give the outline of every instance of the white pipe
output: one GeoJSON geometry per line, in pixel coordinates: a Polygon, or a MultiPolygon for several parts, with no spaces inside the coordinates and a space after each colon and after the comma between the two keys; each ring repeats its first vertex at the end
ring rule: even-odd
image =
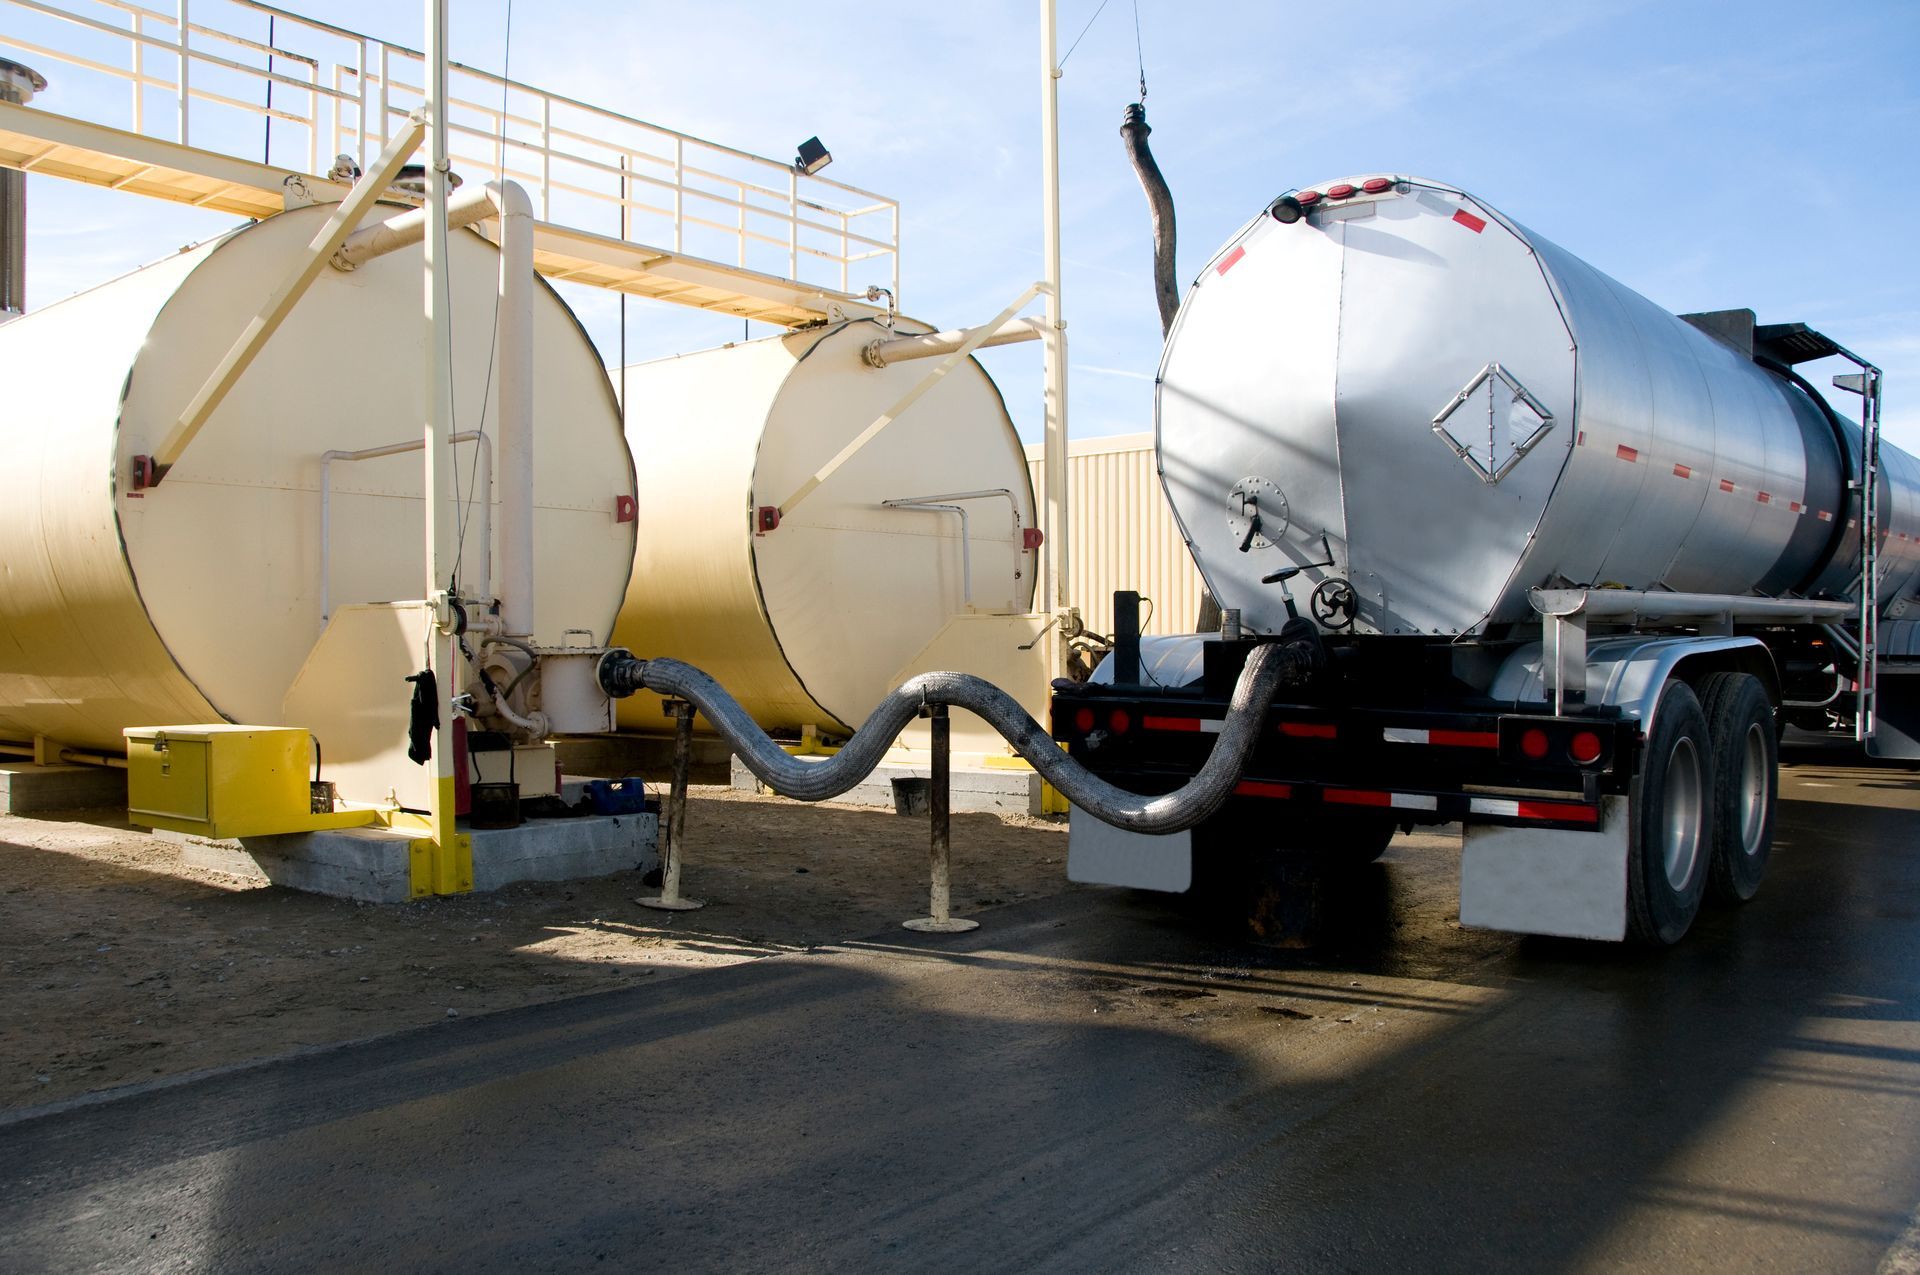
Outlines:
{"type": "MultiPolygon", "coordinates": [[[[371,260],[423,241],[428,216],[424,207],[402,213],[386,221],[363,227],[350,235],[331,257],[330,264],[337,270],[350,271],[371,260]]],[[[449,199],[447,216],[449,228],[462,228],[499,215],[499,208],[494,189],[496,182],[458,193],[449,199]]]]}
{"type": "Polygon", "coordinates": [[[549,733],[547,720],[544,714],[536,711],[528,717],[524,717],[514,712],[507,703],[503,695],[496,692],[493,698],[494,708],[503,718],[540,739],[544,739],[549,733]]]}
{"type": "Polygon", "coordinates": [[[532,203],[524,189],[513,182],[488,183],[501,217],[498,345],[500,414],[499,419],[500,466],[506,480],[503,491],[499,574],[503,624],[508,635],[531,637],[534,631],[535,610],[532,301],[534,288],[532,203]]]}
{"type": "Polygon", "coordinates": [[[955,513],[960,517],[963,578],[963,605],[970,610],[972,606],[970,539],[970,527],[968,511],[963,505],[911,500],[889,500],[881,502],[885,507],[955,513]]]}
{"type": "MultiPolygon", "coordinates": [[[[532,300],[534,291],[533,244],[534,219],[531,199],[517,182],[497,181],[462,193],[448,202],[447,224],[455,228],[495,217],[499,218],[500,274],[498,287],[499,471],[503,478],[500,558],[493,595],[500,599],[505,633],[525,637],[533,634],[535,610],[533,531],[534,453],[532,439],[533,366],[532,300]]],[[[332,258],[334,268],[346,271],[422,240],[429,222],[426,209],[417,209],[354,233],[332,258]]]]}
{"type": "Polygon", "coordinates": [[[1605,589],[1534,589],[1528,594],[1534,610],[1547,618],[1581,615],[1594,619],[1717,619],[1808,623],[1850,615],[1852,603],[1841,601],[1605,589]]]}
{"type": "MultiPolygon", "coordinates": [[[[958,329],[870,342],[863,352],[865,360],[871,367],[882,368],[890,363],[949,354],[958,349],[975,333],[976,329],[958,329]]],[[[1006,323],[979,343],[977,349],[1042,339],[1045,333],[1042,321],[1034,318],[1019,318],[1006,323]]]]}
{"type": "MultiPolygon", "coordinates": [[[[330,617],[330,532],[331,528],[330,497],[330,469],[333,461],[361,461],[421,450],[425,440],[415,440],[351,451],[332,450],[322,453],[320,460],[320,605],[322,624],[330,617]]],[[[452,435],[452,443],[475,442],[481,452],[475,497],[480,509],[478,536],[480,553],[479,580],[491,585],[491,514],[493,465],[489,440],[481,433],[469,431],[452,435]]],[[[470,617],[471,626],[478,617],[470,617]]]]}

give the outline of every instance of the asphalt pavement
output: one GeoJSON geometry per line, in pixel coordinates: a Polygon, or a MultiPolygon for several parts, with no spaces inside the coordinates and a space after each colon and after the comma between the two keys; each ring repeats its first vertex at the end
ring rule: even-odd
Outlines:
{"type": "Polygon", "coordinates": [[[1772,874],[1752,905],[1710,913],[1670,952],[1473,933],[1450,923],[1458,851],[1431,837],[1398,847],[1350,886],[1336,940],[1313,952],[1251,947],[1155,897],[1093,890],[986,911],[976,933],[940,939],[906,932],[406,1034],[21,1117],[0,1124],[0,1269],[1274,1270],[1920,1270],[1920,774],[1854,765],[1842,750],[1800,749],[1787,769],[1772,874]]]}

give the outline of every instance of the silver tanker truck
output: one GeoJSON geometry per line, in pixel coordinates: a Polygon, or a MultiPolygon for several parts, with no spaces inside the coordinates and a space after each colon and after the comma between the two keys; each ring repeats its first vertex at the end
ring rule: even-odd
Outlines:
{"type": "Polygon", "coordinates": [[[1199,275],[1169,334],[1156,392],[1157,447],[1163,485],[1206,583],[1229,617],[1222,633],[1142,639],[1123,594],[1114,651],[1087,685],[1056,684],[1051,733],[1089,770],[1138,793],[1177,790],[1203,763],[1249,653],[1282,633],[1323,650],[1316,673],[1275,702],[1227,806],[1193,831],[1152,837],[1075,816],[1068,869],[1075,879],[1182,891],[1196,857],[1262,855],[1282,846],[1374,858],[1399,826],[1462,824],[1461,921],[1504,930],[1671,944],[1686,932],[1706,896],[1750,899],[1767,867],[1775,815],[1778,724],[1850,727],[1876,756],[1920,757],[1920,641],[1908,616],[1920,584],[1920,462],[1878,442],[1880,371],[1803,324],[1756,325],[1750,310],[1674,316],[1455,187],[1385,173],[1289,192],[1236,233],[1199,275]],[[1794,367],[1836,355],[1858,368],[1833,382],[1858,397],[1858,423],[1837,413],[1794,367]]]}

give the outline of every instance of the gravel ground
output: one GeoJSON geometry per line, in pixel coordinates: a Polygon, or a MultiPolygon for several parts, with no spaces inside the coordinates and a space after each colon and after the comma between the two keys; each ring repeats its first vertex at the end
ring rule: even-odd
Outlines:
{"type": "MultiPolygon", "coordinates": [[[[122,1085],[608,988],[875,933],[926,910],[926,824],[885,811],[832,804],[810,805],[698,786],[689,801],[689,855],[683,891],[710,904],[698,913],[664,914],[636,907],[633,897],[652,893],[632,871],[592,881],[519,885],[500,892],[394,905],[358,904],[247,882],[181,865],[178,848],[132,829],[114,811],[0,819],[0,1107],[19,1108],[122,1085]]],[[[953,817],[955,913],[1064,891],[1065,821],[966,813],[953,817]]]]}

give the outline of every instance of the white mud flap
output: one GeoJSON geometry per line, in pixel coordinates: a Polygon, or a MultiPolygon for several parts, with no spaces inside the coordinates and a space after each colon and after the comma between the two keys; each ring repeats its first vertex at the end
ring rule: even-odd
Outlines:
{"type": "Polygon", "coordinates": [[[1176,893],[1188,891],[1192,880],[1192,840],[1190,831],[1161,835],[1148,835],[1116,828],[1076,809],[1070,813],[1067,877],[1073,882],[1111,885],[1176,893]]]}
{"type": "Polygon", "coordinates": [[[1463,925],[1514,932],[1617,941],[1626,936],[1629,803],[1625,797],[1603,797],[1599,832],[1570,831],[1501,826],[1468,826],[1464,832],[1460,895],[1460,920],[1463,925]]]}

